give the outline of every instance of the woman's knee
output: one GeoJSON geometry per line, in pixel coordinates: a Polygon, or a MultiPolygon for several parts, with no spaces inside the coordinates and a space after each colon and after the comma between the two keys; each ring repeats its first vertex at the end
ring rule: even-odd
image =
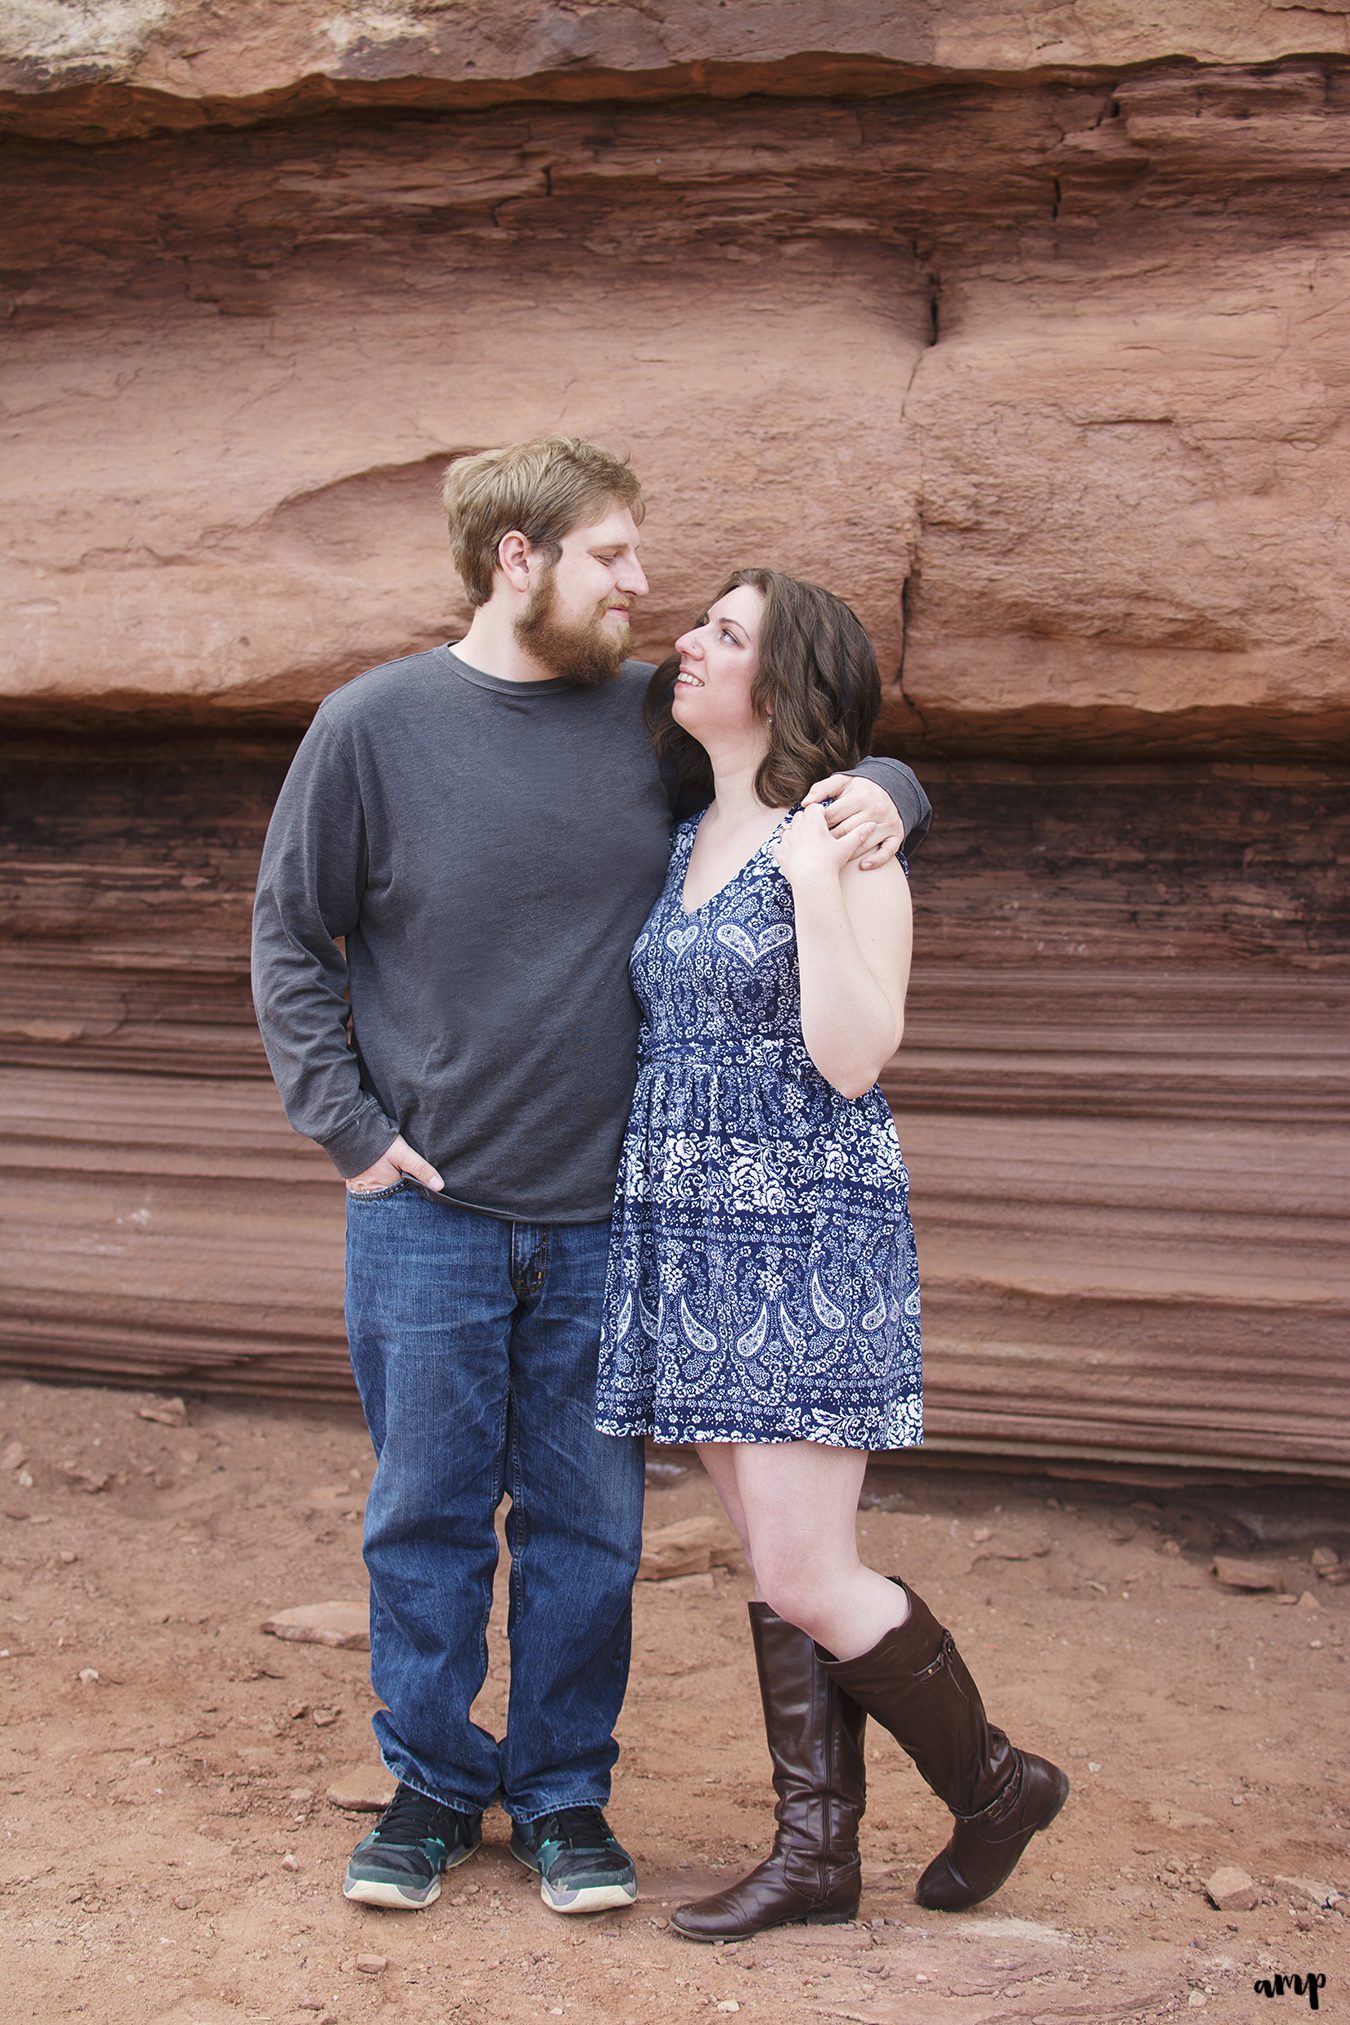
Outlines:
{"type": "Polygon", "coordinates": [[[799,1559],[772,1553],[765,1557],[762,1550],[754,1565],[757,1581],[762,1595],[775,1614],[815,1637],[829,1612],[831,1596],[837,1594],[838,1582],[827,1579],[823,1572],[802,1565],[799,1559]]]}

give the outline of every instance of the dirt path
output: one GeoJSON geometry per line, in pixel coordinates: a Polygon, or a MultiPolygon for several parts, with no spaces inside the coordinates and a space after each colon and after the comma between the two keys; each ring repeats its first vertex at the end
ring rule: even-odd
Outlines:
{"type": "MultiPolygon", "coordinates": [[[[734,1949],[697,1949],[667,1931],[668,1906],[735,1873],[767,1844],[770,1795],[744,1618],[745,1578],[726,1572],[638,1586],[635,1664],[611,1819],[639,1862],[643,1897],[633,1912],[568,1923],[549,1913],[505,1848],[505,1817],[489,1817],[486,1847],[423,1916],[348,1907],[336,1889],[347,1849],[369,1823],[326,1800],[335,1776],[374,1761],[365,1655],[264,1637],[260,1623],[278,1608],[364,1594],[358,1517],[369,1469],[367,1439],[355,1415],[193,1402],[182,1425],[142,1418],[156,1395],[0,1384],[0,1548],[4,1573],[0,2019],[28,2025],[220,2025],[233,2020],[505,2024],[558,2017],[602,2025],[740,2017],[757,2025],[823,2020],[910,2025],[1147,2021],[1200,2010],[1217,2020],[1286,2020],[1310,2012],[1307,1994],[1260,1995],[1254,1982],[1276,1972],[1325,1975],[1319,2015],[1350,2021],[1350,1904],[1322,1911],[1288,1877],[1350,1889],[1346,1809],[1346,1626],[1350,1589],[1315,1573],[1314,1548],[1350,1559],[1350,1510],[1330,1493],[1139,1493],[919,1468],[880,1473],[862,1535],[876,1565],[907,1572],[953,1627],[998,1721],[1066,1764],[1075,1783],[1070,1808],[1000,1896],[976,1914],[942,1920],[912,1903],[913,1877],[945,1837],[944,1815],[891,1744],[872,1732],[862,1922],[836,1930],[788,1929],[734,1949]],[[1209,1573],[1215,1549],[1271,1561],[1288,1594],[1234,1594],[1209,1573]],[[1259,1895],[1253,1910],[1217,1912],[1202,1885],[1224,1863],[1249,1871],[1259,1895]]],[[[649,1529],[713,1508],[710,1490],[692,1470],[651,1488],[649,1529]]],[[[501,1628],[480,1712],[490,1726],[505,1704],[501,1628]]]]}

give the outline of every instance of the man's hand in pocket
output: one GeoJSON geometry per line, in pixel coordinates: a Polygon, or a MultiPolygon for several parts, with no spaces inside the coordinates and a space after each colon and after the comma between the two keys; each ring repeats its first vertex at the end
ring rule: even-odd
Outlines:
{"type": "Polygon", "coordinates": [[[399,1135],[380,1159],[361,1173],[346,1180],[347,1190],[355,1195],[393,1188],[405,1173],[434,1192],[442,1192],[444,1185],[441,1175],[399,1135]]]}

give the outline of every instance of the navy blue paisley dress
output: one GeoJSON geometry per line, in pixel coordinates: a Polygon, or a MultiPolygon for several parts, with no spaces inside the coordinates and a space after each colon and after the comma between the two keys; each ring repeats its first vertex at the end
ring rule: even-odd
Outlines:
{"type": "Polygon", "coordinates": [[[704,907],[686,913],[681,895],[699,818],[677,828],[665,887],[632,952],[631,973],[642,1015],[637,1086],[621,1157],[602,1326],[596,1425],[608,1434],[648,1434],[660,1442],[814,1442],[870,1450],[917,1445],[922,1440],[920,1298],[906,1171],[891,1114],[878,1086],[856,1101],[843,1098],[816,1070],[803,1041],[791,888],[766,843],[704,907]]]}

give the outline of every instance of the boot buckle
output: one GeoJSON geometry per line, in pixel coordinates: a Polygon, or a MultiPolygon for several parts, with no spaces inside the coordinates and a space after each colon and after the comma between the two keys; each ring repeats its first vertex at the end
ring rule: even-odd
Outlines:
{"type": "Polygon", "coordinates": [[[926,1680],[947,1666],[955,1650],[954,1641],[951,1632],[944,1630],[938,1653],[927,1665],[913,1674],[912,1679],[914,1683],[926,1680]]]}
{"type": "Polygon", "coordinates": [[[1021,1753],[1017,1751],[1014,1769],[996,1795],[982,1808],[970,1814],[962,1814],[952,1810],[955,1819],[965,1824],[973,1824],[989,1820],[1015,1806],[1019,1800],[1023,1781],[1024,1761],[1021,1753]]]}

